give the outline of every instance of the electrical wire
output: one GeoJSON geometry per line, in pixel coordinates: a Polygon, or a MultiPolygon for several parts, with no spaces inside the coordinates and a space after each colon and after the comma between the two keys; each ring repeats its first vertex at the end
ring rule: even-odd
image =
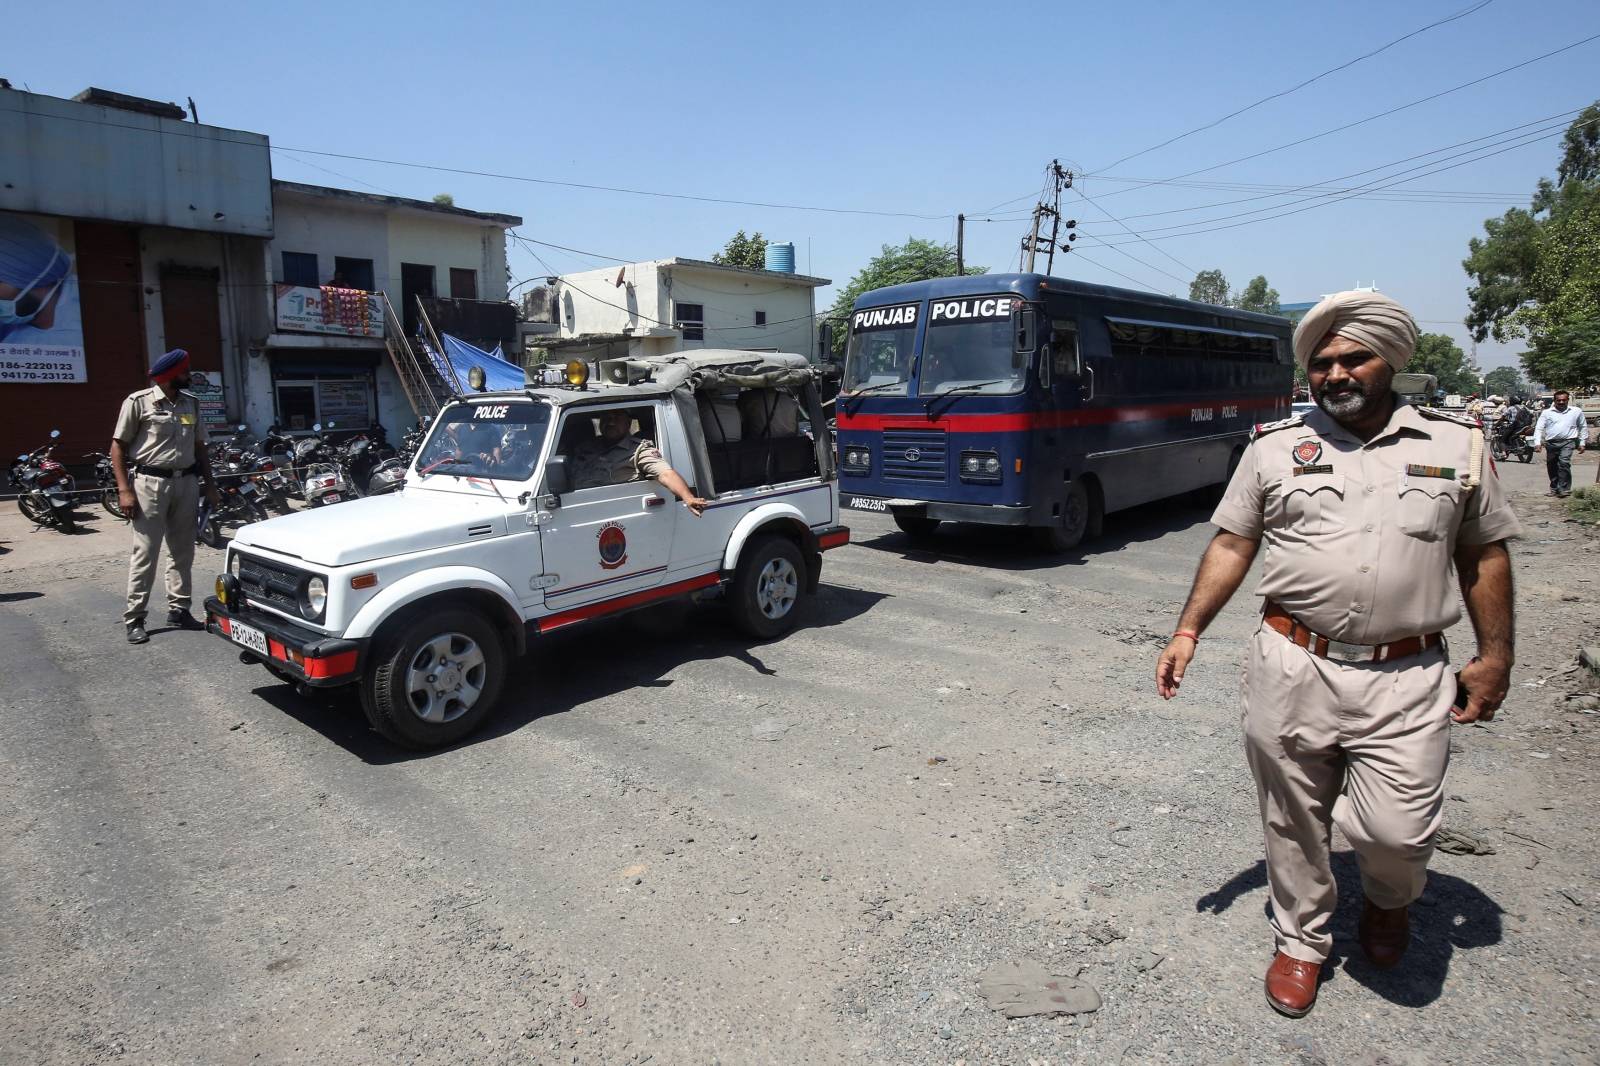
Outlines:
{"type": "Polygon", "coordinates": [[[1089,264],[1130,282],[1149,292],[1161,292],[1161,287],[1137,279],[1104,265],[1074,249],[1072,256],[1081,259],[1089,264]]]}
{"type": "MultiPolygon", "coordinates": [[[[1231,166],[1291,148],[1380,119],[1463,90],[1600,39],[1599,32],[1551,51],[1441,91],[1357,120],[1271,148],[1174,176],[1166,180],[1186,178],[1231,166]]],[[[1108,197],[1135,191],[1145,186],[1136,186],[1129,189],[1117,190],[1107,194],[1108,197]]]]}
{"type": "MultiPolygon", "coordinates": [[[[1143,240],[1143,236],[1128,226],[1121,220],[1102,207],[1079,188],[1074,188],[1080,197],[1127,232],[1143,240]]],[[[1165,255],[1182,268],[1194,275],[1200,273],[1196,269],[1186,264],[1155,244],[1145,240],[1146,244],[1165,255]]],[[[1112,244],[1107,244],[1106,247],[1117,247],[1112,244]]],[[[1159,271],[1166,275],[1167,271],[1159,271]]],[[[1185,279],[1174,279],[1182,281],[1185,279]]]]}
{"type": "Polygon", "coordinates": [[[1494,0],[1483,0],[1473,6],[1414,30],[1375,49],[1323,71],[1289,88],[1271,94],[1212,121],[1125,156],[1101,169],[1108,170],[1130,160],[1168,146],[1193,135],[1215,127],[1266,103],[1292,94],[1322,79],[1382,53],[1416,36],[1474,14],[1490,4],[1494,0]]]}

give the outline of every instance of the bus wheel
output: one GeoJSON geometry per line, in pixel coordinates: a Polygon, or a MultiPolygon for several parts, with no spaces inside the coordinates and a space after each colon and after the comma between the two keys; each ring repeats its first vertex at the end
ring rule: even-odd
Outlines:
{"type": "Polygon", "coordinates": [[[895,513],[892,520],[900,530],[913,540],[924,540],[930,538],[935,532],[940,524],[939,520],[919,515],[895,513]]]}
{"type": "Polygon", "coordinates": [[[1077,547],[1083,540],[1090,526],[1092,505],[1090,495],[1083,481],[1076,480],[1068,483],[1061,507],[1061,513],[1056,523],[1035,529],[1035,535],[1041,548],[1052,553],[1064,553],[1077,547]]]}

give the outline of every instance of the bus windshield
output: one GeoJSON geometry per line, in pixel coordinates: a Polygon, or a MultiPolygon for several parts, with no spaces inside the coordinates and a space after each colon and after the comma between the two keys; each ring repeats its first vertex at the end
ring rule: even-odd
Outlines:
{"type": "Polygon", "coordinates": [[[1010,319],[1012,300],[1003,297],[935,301],[928,325],[919,375],[919,395],[935,395],[957,390],[978,393],[1012,393],[1024,387],[1029,355],[1015,352],[1010,319]]]}
{"type": "Polygon", "coordinates": [[[443,410],[416,461],[417,474],[424,479],[435,474],[522,482],[531,477],[549,426],[551,412],[546,405],[525,402],[459,403],[443,410]]]}
{"type": "Polygon", "coordinates": [[[847,393],[870,388],[873,392],[893,395],[907,395],[911,373],[915,336],[920,304],[910,304],[856,310],[852,315],[852,326],[841,389],[847,393]]]}

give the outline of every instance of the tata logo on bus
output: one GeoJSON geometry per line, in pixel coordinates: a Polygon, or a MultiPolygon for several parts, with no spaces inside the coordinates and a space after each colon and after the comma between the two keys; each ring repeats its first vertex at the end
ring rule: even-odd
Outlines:
{"type": "Polygon", "coordinates": [[[858,310],[852,316],[852,331],[860,331],[903,328],[917,325],[919,306],[914,303],[858,310]]]}
{"type": "Polygon", "coordinates": [[[930,310],[930,325],[943,325],[971,321],[991,321],[1009,318],[1016,298],[1008,296],[986,296],[937,301],[933,303],[930,310]]]}

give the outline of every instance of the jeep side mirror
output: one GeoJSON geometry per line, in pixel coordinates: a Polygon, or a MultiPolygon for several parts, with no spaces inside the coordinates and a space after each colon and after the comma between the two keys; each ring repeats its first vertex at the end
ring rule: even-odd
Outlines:
{"type": "Polygon", "coordinates": [[[560,496],[572,491],[571,477],[567,464],[567,456],[557,455],[547,461],[544,468],[544,489],[547,494],[560,496]]]}

